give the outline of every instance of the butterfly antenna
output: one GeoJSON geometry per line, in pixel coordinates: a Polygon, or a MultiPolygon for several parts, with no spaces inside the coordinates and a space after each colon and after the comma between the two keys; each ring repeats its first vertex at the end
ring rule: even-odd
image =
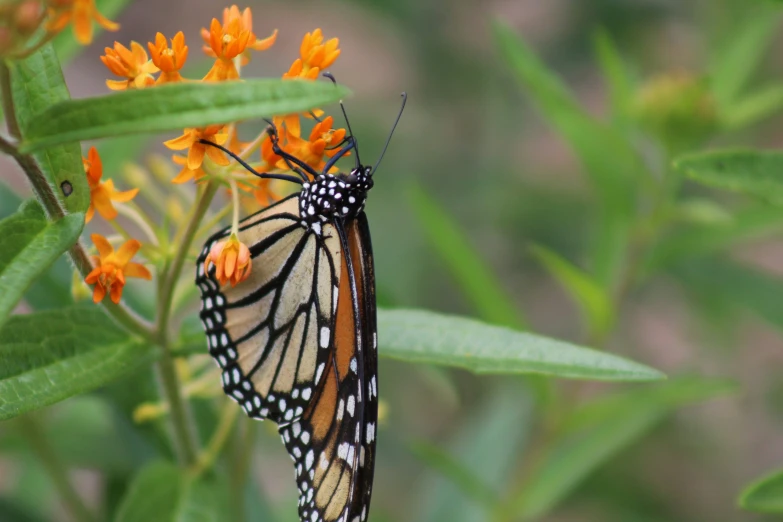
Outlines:
{"type": "Polygon", "coordinates": [[[299,177],[282,174],[264,173],[260,173],[256,170],[240,157],[228,149],[216,143],[203,139],[199,139],[200,143],[217,148],[227,154],[235,160],[248,171],[262,179],[274,179],[292,182],[302,185],[303,181],[299,177]]]}
{"type": "Polygon", "coordinates": [[[373,168],[372,170],[373,174],[377,169],[386,152],[397,125],[399,122],[406,104],[407,98],[406,92],[401,93],[402,101],[400,109],[392,128],[387,139],[381,154],[379,158],[373,168]]]}
{"type": "MultiPolygon", "coordinates": [[[[341,99],[339,102],[350,136],[354,138],[354,144],[356,144],[356,142],[347,114],[345,107],[341,99]]],[[[333,75],[329,72],[326,72],[321,75],[332,81],[335,86],[337,85],[337,82],[333,75]]],[[[358,146],[353,146],[356,154],[356,159],[357,165],[361,164],[359,156],[358,146]]]]}

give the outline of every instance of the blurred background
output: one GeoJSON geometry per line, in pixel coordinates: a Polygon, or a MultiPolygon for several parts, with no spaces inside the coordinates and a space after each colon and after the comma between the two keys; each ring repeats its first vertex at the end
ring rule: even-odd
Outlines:
{"type": "MultiPolygon", "coordinates": [[[[648,216],[659,217],[653,193],[672,175],[671,161],[682,153],[713,147],[780,147],[783,102],[778,91],[783,68],[778,12],[760,0],[428,0],[302,1],[250,1],[258,36],[280,29],[273,49],[255,55],[243,76],[279,77],[296,57],[303,33],[321,27],[326,38],[339,37],[342,54],[330,71],[355,92],[345,103],[365,159],[378,155],[398,109],[400,91],[408,92],[409,102],[367,202],[376,257],[380,306],[415,307],[471,316],[610,351],[648,364],[673,376],[670,385],[618,385],[490,377],[381,359],[382,415],[371,521],[428,522],[540,520],[550,522],[755,521],[774,520],[737,509],[737,495],[747,483],[783,463],[783,312],[782,211],[679,181],[665,209],[666,226],[647,236],[648,216]],[[643,174],[628,173],[634,184],[629,201],[637,242],[630,242],[612,278],[597,275],[608,202],[596,191],[594,171],[612,163],[613,148],[593,149],[573,119],[559,112],[561,94],[571,99],[585,121],[606,123],[639,158],[643,174]],[[520,37],[545,78],[515,70],[493,34],[493,20],[520,37]],[[726,103],[728,87],[710,82],[722,73],[722,79],[742,77],[735,104],[726,103]],[[723,61],[744,51],[728,71],[723,61]]],[[[137,400],[112,390],[63,402],[45,412],[62,458],[74,467],[73,477],[94,502],[117,502],[127,484],[127,474],[155,453],[145,433],[135,430],[129,414],[137,400]]],[[[65,73],[73,98],[103,94],[109,74],[99,60],[105,46],[185,31],[193,69],[210,67],[200,52],[200,32],[225,6],[212,0],[136,0],[116,18],[123,26],[118,33],[104,34],[68,63],[65,73]]],[[[0,495],[22,520],[66,520],[43,468],[23,448],[23,436],[0,425],[0,495]]],[[[246,495],[248,520],[295,521],[296,493],[289,460],[273,427],[264,422],[257,431],[258,450],[250,464],[254,480],[246,495]]],[[[159,136],[145,142],[100,144],[113,150],[125,148],[125,161],[164,151],[159,136]]],[[[119,177],[122,155],[113,155],[104,176],[119,177]]],[[[67,265],[52,277],[70,285],[67,265]]],[[[23,194],[22,176],[13,173],[11,185],[23,194]]]]}

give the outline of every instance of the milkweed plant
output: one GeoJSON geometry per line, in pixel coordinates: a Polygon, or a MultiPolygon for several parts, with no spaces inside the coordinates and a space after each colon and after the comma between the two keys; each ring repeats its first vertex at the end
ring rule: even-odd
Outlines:
{"type": "MultiPolygon", "coordinates": [[[[0,93],[5,124],[0,150],[17,164],[32,194],[24,200],[8,187],[14,175],[3,174],[0,195],[0,446],[11,462],[34,466],[49,486],[45,498],[24,493],[27,482],[0,484],[0,519],[98,521],[187,520],[294,520],[296,503],[290,469],[274,470],[286,494],[262,488],[252,470],[264,457],[264,424],[246,418],[221,389],[219,369],[211,362],[199,322],[195,262],[206,238],[223,226],[236,232],[240,220],[291,193],[290,183],[256,177],[207,140],[223,146],[260,172],[286,173],[290,167],[273,151],[267,120],[276,127],[281,148],[320,172],[348,133],[336,103],[350,95],[349,88],[321,77],[342,55],[359,51],[340,47],[339,36],[303,26],[300,50],[287,71],[270,71],[270,78],[248,78],[244,66],[274,53],[279,34],[270,18],[254,19],[250,8],[226,6],[196,35],[158,33],[151,42],[114,42],[100,58],[106,74],[105,95],[71,100],[60,65],[93,41],[96,31],[118,31],[116,16],[123,3],[91,0],[22,0],[0,2],[0,93]],[[153,136],[168,154],[141,158],[138,137],[153,136]],[[97,470],[100,486],[82,484],[72,472],[83,467],[97,470]],[[212,67],[199,76],[191,63],[207,59],[212,67]]],[[[613,121],[599,121],[586,113],[511,29],[498,22],[494,27],[499,53],[545,116],[573,148],[590,176],[601,207],[591,271],[582,270],[543,245],[531,247],[532,254],[566,289],[584,312],[588,348],[531,333],[497,280],[433,198],[417,187],[412,202],[433,247],[476,305],[477,319],[410,309],[379,309],[379,355],[419,366],[460,368],[493,380],[507,374],[539,412],[535,438],[539,458],[494,463],[513,468],[516,479],[500,490],[483,483],[470,466],[435,443],[416,441],[406,448],[479,506],[479,518],[505,521],[534,519],[556,507],[585,476],[673,408],[732,390],[731,383],[692,376],[661,382],[663,373],[604,350],[628,291],[691,246],[687,234],[719,214],[713,203],[679,199],[683,173],[703,183],[783,201],[783,154],[752,152],[684,155],[727,126],[749,125],[767,109],[741,99],[739,82],[715,91],[695,76],[673,76],[652,80],[634,92],[616,48],[605,34],[597,40],[598,55],[611,82],[613,121]],[[552,378],[637,383],[582,401],[552,378]],[[657,143],[662,172],[650,172],[623,128],[639,126],[657,143]]],[[[232,234],[208,253],[220,284],[241,285],[252,271],[247,247],[232,234]]],[[[383,435],[395,413],[383,395],[398,392],[390,385],[381,392],[375,520],[393,520],[394,503],[384,497],[383,435]]],[[[742,494],[749,510],[768,488],[783,484],[780,472],[742,494]]],[[[513,396],[503,404],[519,407],[513,396]]]]}

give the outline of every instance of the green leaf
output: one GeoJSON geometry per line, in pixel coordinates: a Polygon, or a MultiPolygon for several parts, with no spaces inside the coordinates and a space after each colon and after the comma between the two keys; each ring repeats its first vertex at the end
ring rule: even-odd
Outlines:
{"type": "Polygon", "coordinates": [[[773,84],[744,97],[722,112],[720,116],[722,126],[728,130],[736,130],[748,127],[753,124],[773,116],[783,109],[783,85],[773,84]]]}
{"type": "Polygon", "coordinates": [[[490,325],[471,319],[413,310],[379,310],[379,342],[381,355],[408,362],[437,364],[458,367],[477,373],[508,374],[539,374],[568,378],[614,381],[640,381],[659,380],[665,378],[663,374],[649,367],[609,354],[528,333],[515,331],[504,327],[490,325]]]}
{"type": "Polygon", "coordinates": [[[768,206],[761,207],[757,206],[737,211],[729,223],[715,223],[708,225],[681,227],[661,240],[649,254],[642,264],[642,273],[649,275],[661,269],[689,259],[715,253],[752,240],[762,238],[783,231],[783,213],[780,208],[768,206]]]}
{"type": "Polygon", "coordinates": [[[718,47],[713,57],[713,64],[710,69],[711,89],[721,109],[729,109],[757,68],[763,57],[764,50],[768,47],[778,28],[780,16],[776,11],[766,8],[756,3],[754,13],[730,33],[730,38],[718,47]]]}
{"type": "Polygon", "coordinates": [[[43,522],[46,520],[35,513],[30,511],[20,504],[17,498],[8,498],[0,497],[0,520],[7,522],[43,522]]]}
{"type": "Polygon", "coordinates": [[[525,324],[520,310],[514,304],[500,282],[456,224],[451,216],[419,185],[414,183],[410,185],[409,198],[420,225],[430,244],[451,273],[461,289],[482,319],[495,324],[524,328],[525,324]]]}
{"type": "Polygon", "coordinates": [[[693,180],[709,186],[752,195],[780,204],[783,203],[783,153],[775,151],[751,151],[719,151],[695,154],[682,157],[675,161],[675,166],[693,180]]]}
{"type": "MultiPolygon", "coordinates": [[[[54,39],[53,44],[61,63],[65,63],[70,61],[80,53],[85,47],[76,40],[72,27],[68,27],[54,39]]],[[[95,0],[96,9],[105,17],[115,22],[118,16],[131,0],[95,0]]],[[[94,38],[103,32],[103,28],[99,24],[89,21],[93,26],[93,32],[94,38]]]]}
{"type": "Polygon", "coordinates": [[[40,204],[32,199],[22,205],[17,213],[0,222],[0,235],[3,239],[3,246],[0,250],[0,326],[4,322],[32,283],[53,264],[57,258],[77,241],[84,224],[84,215],[80,213],[68,215],[58,221],[49,223],[40,204]]]}
{"type": "Polygon", "coordinates": [[[532,254],[566,290],[572,298],[576,301],[585,317],[590,334],[590,338],[603,335],[609,331],[614,321],[613,305],[610,298],[600,285],[589,275],[563,258],[558,254],[544,247],[537,245],[533,245],[529,248],[532,254]]]}
{"type": "Polygon", "coordinates": [[[131,134],[160,132],[258,118],[304,111],[340,100],[351,93],[346,87],[325,82],[273,79],[257,79],[255,80],[206,83],[187,83],[167,84],[146,89],[117,92],[109,95],[69,101],[54,105],[41,113],[32,121],[19,149],[29,151],[63,143],[131,134]]]}
{"type": "Polygon", "coordinates": [[[728,210],[714,201],[703,198],[690,198],[679,201],[675,204],[672,214],[673,219],[691,225],[726,225],[732,223],[733,217],[728,210]]]}
{"type": "Polygon", "coordinates": [[[436,469],[446,476],[427,481],[419,489],[424,497],[421,502],[424,508],[418,517],[414,518],[415,522],[445,521],[452,522],[470,522],[493,519],[490,515],[498,505],[494,500],[504,494],[515,473],[519,456],[528,443],[533,424],[534,406],[532,395],[520,386],[505,383],[492,389],[455,430],[448,430],[449,439],[440,444],[447,447],[447,458],[464,473],[470,474],[473,478],[463,477],[467,482],[463,483],[448,470],[436,465],[436,469]],[[479,490],[468,494],[464,487],[475,487],[479,490]],[[498,443],[498,434],[503,434],[503,443],[498,443]]]}
{"type": "Polygon", "coordinates": [[[605,29],[596,32],[593,39],[593,43],[596,55],[609,91],[609,98],[615,118],[622,120],[629,114],[633,91],[632,81],[629,75],[618,48],[610,35],[605,29]]]}
{"type": "Polygon", "coordinates": [[[135,478],[118,510],[115,522],[227,522],[229,511],[227,507],[226,486],[214,479],[210,480],[204,478],[194,479],[171,463],[165,462],[154,462],[144,467],[135,478]]]}
{"type": "Polygon", "coordinates": [[[448,478],[465,494],[482,506],[491,511],[497,504],[499,500],[498,494],[476,476],[473,469],[467,467],[438,445],[432,444],[425,441],[419,441],[411,444],[411,450],[415,456],[442,475],[448,478]]]}
{"type": "Polygon", "coordinates": [[[151,346],[126,334],[96,307],[77,307],[10,317],[0,329],[0,421],[52,404],[71,396],[92,390],[108,383],[152,358],[151,346]]]}
{"type": "Polygon", "coordinates": [[[643,165],[630,144],[613,128],[591,118],[577,102],[561,80],[549,71],[523,40],[516,35],[512,29],[503,23],[496,21],[493,26],[496,41],[501,52],[522,85],[528,90],[546,119],[572,148],[584,167],[600,200],[601,214],[598,225],[598,236],[593,245],[593,261],[595,275],[605,287],[610,287],[626,250],[627,235],[635,199],[635,181],[644,170],[643,165]]]}
{"type": "Polygon", "coordinates": [[[691,378],[680,378],[659,386],[639,389],[602,398],[575,411],[565,422],[560,436],[552,442],[540,464],[530,475],[531,479],[515,497],[511,511],[524,520],[535,520],[547,513],[593,471],[648,432],[670,412],[681,406],[728,393],[736,389],[735,385],[727,381],[691,378]]]}
{"type": "MultiPolygon", "coordinates": [[[[24,140],[30,136],[31,130],[42,114],[53,105],[61,102],[70,103],[70,95],[62,74],[61,67],[50,43],[24,60],[9,62],[13,103],[21,132],[24,140]]],[[[74,140],[62,140],[52,147],[38,151],[33,156],[62,205],[71,213],[86,212],[90,202],[90,192],[82,161],[81,151],[78,143],[67,143],[74,140]],[[66,195],[67,186],[71,190],[70,195],[66,195]]]]}
{"type": "Polygon", "coordinates": [[[762,478],[746,487],[740,495],[739,501],[739,505],[746,510],[763,513],[783,514],[783,470],[780,470],[762,478]]]}
{"type": "Polygon", "coordinates": [[[724,303],[734,309],[746,309],[779,329],[783,329],[783,309],[780,305],[780,297],[783,293],[783,278],[733,261],[720,258],[702,262],[686,263],[674,268],[674,272],[686,286],[698,292],[714,303],[724,303]]]}

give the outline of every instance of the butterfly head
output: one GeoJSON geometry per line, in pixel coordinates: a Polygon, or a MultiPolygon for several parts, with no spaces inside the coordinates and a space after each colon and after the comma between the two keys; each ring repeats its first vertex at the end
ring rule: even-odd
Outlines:
{"type": "Polygon", "coordinates": [[[322,174],[315,178],[312,182],[303,184],[300,196],[300,215],[306,225],[320,224],[335,218],[348,219],[356,217],[364,208],[368,192],[373,186],[372,167],[359,166],[347,174],[340,174],[334,175],[322,174]]]}

